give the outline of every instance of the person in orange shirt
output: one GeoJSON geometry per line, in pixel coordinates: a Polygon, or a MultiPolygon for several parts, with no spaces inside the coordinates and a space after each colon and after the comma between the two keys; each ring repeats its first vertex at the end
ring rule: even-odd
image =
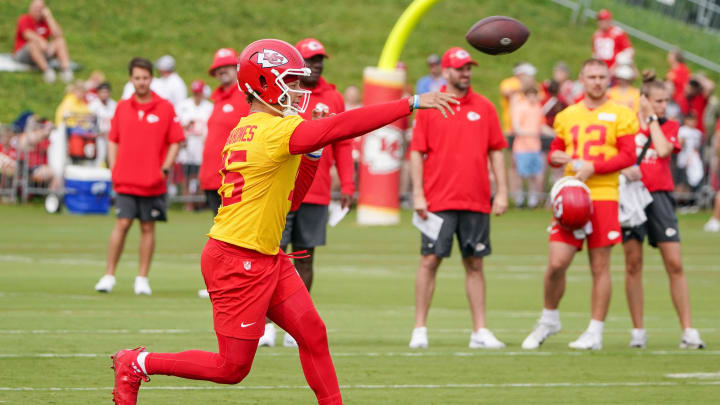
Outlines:
{"type": "Polygon", "coordinates": [[[287,213],[301,203],[311,184],[324,146],[361,135],[409,115],[416,108],[434,108],[454,114],[450,106],[459,103],[450,94],[433,92],[360,108],[318,120],[304,120],[300,115],[306,110],[311,92],[300,88],[299,78],[311,75],[299,51],[287,42],[266,38],[249,44],[237,59],[238,84],[250,103],[250,114],[242,118],[230,134],[222,150],[223,162],[220,188],[221,204],[201,257],[201,270],[212,302],[214,326],[218,341],[218,353],[194,350],[177,353],[148,353],[142,347],[132,350],[122,350],[112,356],[115,373],[114,400],[117,405],[135,405],[141,382],[156,374],[227,384],[238,384],[249,373],[264,326],[265,315],[296,338],[304,374],[320,405],[342,405],[342,399],[336,374],[329,351],[325,326],[290,258],[279,247],[287,213]]]}
{"type": "Polygon", "coordinates": [[[593,283],[591,298],[591,319],[588,329],[576,340],[570,343],[569,348],[601,350],[603,325],[607,314],[611,294],[610,257],[612,246],[621,242],[621,230],[618,217],[619,171],[633,164],[635,157],[635,136],[639,128],[637,117],[630,109],[607,99],[609,69],[603,60],[593,58],[586,61],[581,69],[580,80],[585,90],[585,97],[583,101],[569,107],[557,115],[554,125],[557,135],[551,146],[549,163],[554,166],[565,166],[565,174],[575,177],[586,184],[589,189],[593,208],[590,222],[585,228],[572,232],[554,221],[550,230],[549,261],[544,280],[544,308],[540,319],[535,328],[522,343],[523,349],[536,349],[550,336],[561,330],[558,308],[565,289],[565,275],[576,253],[582,249],[583,241],[587,239],[588,251],[593,283]]]}
{"type": "Polygon", "coordinates": [[[502,130],[506,133],[512,131],[512,124],[510,116],[510,101],[513,95],[522,92],[524,83],[535,82],[535,77],[537,70],[532,64],[525,62],[521,62],[514,67],[513,72],[513,76],[507,78],[500,82],[500,87],[501,99],[500,103],[501,107],[501,115],[500,117],[502,130]]]}
{"type": "Polygon", "coordinates": [[[640,90],[632,86],[632,84],[635,78],[635,71],[631,65],[618,65],[614,71],[615,82],[616,84],[609,89],[607,94],[609,99],[614,101],[619,104],[624,105],[632,109],[635,114],[638,114],[640,102],[640,90]]]}
{"type": "Polygon", "coordinates": [[[527,195],[527,208],[534,208],[538,207],[544,172],[544,164],[542,158],[540,137],[544,123],[544,117],[537,90],[532,84],[523,88],[522,94],[515,95],[511,102],[511,116],[513,132],[515,136],[512,149],[514,162],[517,172],[521,179],[518,190],[514,190],[515,194],[514,198],[516,206],[521,206],[527,195]],[[528,192],[524,193],[522,189],[522,180],[528,180],[528,192]]]}

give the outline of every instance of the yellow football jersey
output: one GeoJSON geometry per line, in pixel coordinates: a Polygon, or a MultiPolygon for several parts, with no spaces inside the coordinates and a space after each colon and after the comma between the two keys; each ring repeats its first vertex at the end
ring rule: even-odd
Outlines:
{"type": "MultiPolygon", "coordinates": [[[[588,109],[582,101],[567,108],[557,115],[554,122],[554,127],[558,137],[562,138],[566,147],[565,152],[573,159],[578,159],[593,162],[607,160],[617,155],[618,151],[616,146],[618,138],[624,136],[635,136],[639,129],[637,117],[631,109],[608,100],[601,106],[592,110],[588,109]]],[[[618,172],[603,174],[596,174],[590,177],[586,182],[591,191],[591,199],[617,201],[619,194],[618,189],[619,183],[618,172]]],[[[564,175],[575,175],[571,164],[567,164],[564,175]]]]}
{"type": "Polygon", "coordinates": [[[264,113],[254,113],[241,119],[230,135],[223,149],[223,158],[224,166],[221,170],[222,182],[219,192],[221,199],[221,205],[208,236],[212,238],[266,254],[273,255],[278,253],[281,236],[291,204],[297,174],[302,155],[291,155],[289,151],[289,142],[291,134],[303,120],[300,116],[279,117],[264,113]]]}
{"type": "Polygon", "coordinates": [[[638,89],[633,87],[629,87],[623,92],[619,87],[615,86],[609,89],[607,93],[608,98],[612,100],[621,105],[624,105],[630,108],[637,114],[639,111],[639,105],[640,101],[641,93],[638,89]]]}

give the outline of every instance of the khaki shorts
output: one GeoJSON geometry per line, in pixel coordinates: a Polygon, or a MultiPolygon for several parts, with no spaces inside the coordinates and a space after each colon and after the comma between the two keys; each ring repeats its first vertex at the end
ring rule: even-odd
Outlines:
{"type": "MultiPolygon", "coordinates": [[[[27,43],[20,49],[14,53],[13,58],[16,61],[20,63],[31,65],[35,66],[36,65],[32,58],[30,54],[29,48],[29,44],[27,43]]],[[[46,53],[46,57],[48,62],[54,58],[54,54],[46,53]]]]}

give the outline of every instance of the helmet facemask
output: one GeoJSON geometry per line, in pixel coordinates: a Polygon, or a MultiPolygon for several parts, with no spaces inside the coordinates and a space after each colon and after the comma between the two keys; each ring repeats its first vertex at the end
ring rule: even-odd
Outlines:
{"type": "Polygon", "coordinates": [[[278,97],[278,103],[282,108],[282,112],[265,101],[248,83],[245,83],[246,89],[240,89],[251,94],[262,103],[269,108],[284,116],[295,115],[304,113],[309,103],[309,97],[312,91],[304,89],[292,89],[285,83],[285,78],[289,76],[295,78],[289,82],[298,81],[300,76],[310,76],[311,72],[309,68],[301,68],[297,69],[287,69],[280,74],[276,69],[272,69],[271,73],[276,76],[275,84],[282,92],[278,97]],[[294,106],[292,101],[295,96],[300,96],[300,106],[294,106]]]}

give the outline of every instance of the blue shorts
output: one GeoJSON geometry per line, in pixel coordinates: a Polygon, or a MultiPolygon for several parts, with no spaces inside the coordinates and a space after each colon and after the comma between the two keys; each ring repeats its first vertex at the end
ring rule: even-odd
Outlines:
{"type": "Polygon", "coordinates": [[[524,178],[533,177],[542,173],[543,169],[543,161],[541,152],[528,152],[524,153],[515,153],[513,154],[518,174],[524,178]]]}

